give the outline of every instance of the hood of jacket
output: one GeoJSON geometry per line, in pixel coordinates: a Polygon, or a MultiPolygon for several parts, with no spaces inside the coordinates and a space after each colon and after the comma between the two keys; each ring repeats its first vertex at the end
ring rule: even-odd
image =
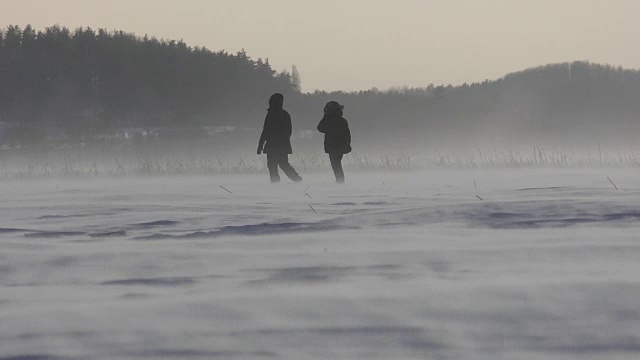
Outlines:
{"type": "Polygon", "coordinates": [[[283,94],[279,93],[275,93],[270,97],[269,102],[269,109],[267,110],[278,110],[283,108],[284,98],[283,94]]]}
{"type": "Polygon", "coordinates": [[[343,116],[343,112],[344,106],[340,104],[336,101],[330,101],[325,105],[324,110],[324,115],[335,116],[339,117],[343,116]]]}

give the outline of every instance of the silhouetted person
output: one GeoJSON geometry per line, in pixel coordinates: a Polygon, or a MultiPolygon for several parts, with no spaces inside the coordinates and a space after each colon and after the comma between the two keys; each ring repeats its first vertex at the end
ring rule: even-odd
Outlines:
{"type": "Polygon", "coordinates": [[[337,183],[344,183],[344,173],[341,162],[344,154],[351,152],[351,136],[347,120],[343,116],[343,112],[344,106],[335,101],[329,101],[324,108],[324,116],[317,127],[318,131],[325,133],[324,146],[325,153],[329,154],[331,164],[337,183]]]}
{"type": "Polygon", "coordinates": [[[271,182],[280,182],[280,177],[278,171],[278,165],[292,181],[298,182],[302,180],[300,176],[289,163],[288,159],[288,155],[292,153],[292,149],[290,139],[292,132],[291,118],[288,112],[283,109],[284,96],[279,93],[274,93],[269,100],[269,108],[266,116],[262,133],[259,142],[257,154],[261,154],[263,152],[267,154],[267,166],[269,170],[271,182]]]}

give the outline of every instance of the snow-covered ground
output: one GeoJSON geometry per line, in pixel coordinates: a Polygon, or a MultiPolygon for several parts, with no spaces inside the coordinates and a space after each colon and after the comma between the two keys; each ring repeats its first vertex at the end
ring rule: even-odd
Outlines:
{"type": "Polygon", "coordinates": [[[640,169],[461,171],[457,170],[393,174],[349,174],[345,186],[334,185],[330,172],[306,177],[302,183],[269,184],[267,174],[248,176],[1,180],[0,205],[0,359],[154,359],[158,358],[325,359],[640,359],[640,169]]]}

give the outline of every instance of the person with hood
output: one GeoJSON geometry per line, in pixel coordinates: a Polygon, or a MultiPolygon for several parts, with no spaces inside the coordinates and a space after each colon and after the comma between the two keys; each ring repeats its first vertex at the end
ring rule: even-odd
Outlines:
{"type": "Polygon", "coordinates": [[[343,116],[343,112],[344,106],[335,101],[329,101],[324,108],[324,116],[317,127],[318,131],[325,134],[324,143],[324,152],[329,154],[331,164],[337,183],[344,183],[345,179],[341,162],[344,154],[351,152],[351,136],[347,120],[343,116]]]}
{"type": "Polygon", "coordinates": [[[267,154],[267,165],[270,175],[271,182],[275,183],[280,181],[280,177],[278,171],[278,165],[292,181],[298,182],[302,180],[301,177],[290,164],[288,160],[288,155],[293,153],[290,139],[292,132],[292,127],[290,114],[283,108],[284,96],[280,93],[274,93],[269,100],[269,105],[258,147],[257,154],[261,154],[263,152],[267,154]]]}

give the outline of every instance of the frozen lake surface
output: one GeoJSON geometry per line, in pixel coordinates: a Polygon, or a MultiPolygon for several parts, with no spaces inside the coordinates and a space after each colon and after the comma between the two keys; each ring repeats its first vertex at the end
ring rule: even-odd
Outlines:
{"type": "Polygon", "coordinates": [[[302,183],[268,184],[268,174],[248,176],[81,179],[1,180],[0,205],[0,359],[266,359],[640,359],[640,169],[634,169],[453,171],[389,174],[347,174],[348,185],[336,186],[330,173],[307,176],[302,183]]]}

